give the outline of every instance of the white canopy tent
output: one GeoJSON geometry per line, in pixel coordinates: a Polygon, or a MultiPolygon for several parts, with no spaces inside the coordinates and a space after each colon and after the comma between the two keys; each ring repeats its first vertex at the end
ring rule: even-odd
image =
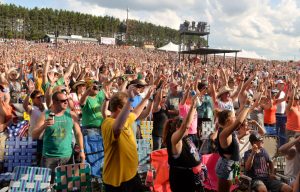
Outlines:
{"type": "MultiPolygon", "coordinates": [[[[265,60],[266,58],[257,54],[255,51],[247,51],[242,49],[241,51],[237,53],[237,57],[240,58],[258,59],[260,59],[265,60]]],[[[235,57],[235,53],[226,53],[226,57],[235,57]]],[[[218,54],[216,55],[220,55],[222,54],[218,54]]]]}
{"type": "Polygon", "coordinates": [[[167,51],[174,52],[178,52],[179,50],[179,45],[177,45],[171,42],[168,43],[168,44],[162,47],[158,48],[158,50],[167,51]]]}

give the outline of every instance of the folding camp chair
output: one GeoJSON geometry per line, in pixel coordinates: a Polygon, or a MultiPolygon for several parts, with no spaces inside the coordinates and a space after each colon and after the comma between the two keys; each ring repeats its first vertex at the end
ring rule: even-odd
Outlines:
{"type": "Polygon", "coordinates": [[[151,121],[151,115],[149,118],[149,121],[141,121],[140,127],[141,133],[143,139],[147,140],[150,145],[150,146],[152,150],[153,145],[152,136],[153,125],[153,121],[151,121]]]}
{"type": "Polygon", "coordinates": [[[12,176],[11,174],[11,179],[9,187],[0,190],[2,191],[6,191],[6,189],[10,191],[11,192],[40,192],[50,190],[51,170],[52,169],[36,167],[16,166],[18,167],[15,167],[12,176]]]}
{"type": "Polygon", "coordinates": [[[148,164],[150,160],[151,146],[148,139],[137,139],[137,146],[139,162],[139,165],[148,164]]]}
{"type": "Polygon", "coordinates": [[[55,168],[55,180],[54,189],[57,190],[64,192],[75,191],[87,192],[91,192],[92,191],[91,184],[91,168],[89,164],[87,163],[82,163],[78,164],[72,164],[59,166],[55,168]]]}
{"type": "Polygon", "coordinates": [[[154,168],[155,172],[153,182],[152,191],[155,192],[171,192],[169,181],[169,173],[168,156],[167,149],[165,148],[163,149],[152,151],[150,155],[151,167],[154,168]]]}
{"type": "Polygon", "coordinates": [[[12,137],[5,141],[5,148],[4,163],[4,167],[7,172],[12,172],[16,166],[32,166],[36,165],[37,142],[31,139],[33,138],[29,137],[21,137],[23,138],[17,137],[12,137]]]}
{"type": "Polygon", "coordinates": [[[263,138],[264,145],[263,143],[263,145],[265,149],[269,155],[272,160],[278,153],[279,140],[278,136],[270,135],[265,135],[263,138]]]}

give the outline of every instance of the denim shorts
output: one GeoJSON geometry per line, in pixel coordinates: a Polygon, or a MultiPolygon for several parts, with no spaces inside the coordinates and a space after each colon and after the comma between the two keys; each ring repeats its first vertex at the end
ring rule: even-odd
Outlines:
{"type": "Polygon", "coordinates": [[[231,160],[225,159],[227,158],[220,157],[216,165],[215,170],[218,177],[218,178],[222,179],[231,180],[233,179],[233,168],[232,168],[234,164],[238,164],[239,162],[231,160]]]}

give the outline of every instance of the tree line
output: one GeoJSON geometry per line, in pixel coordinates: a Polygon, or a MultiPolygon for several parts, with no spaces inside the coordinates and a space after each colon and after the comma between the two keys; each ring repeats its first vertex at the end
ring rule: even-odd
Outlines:
{"type": "MultiPolygon", "coordinates": [[[[125,39],[124,35],[126,34],[126,43],[132,45],[141,46],[145,42],[153,42],[156,48],[163,45],[170,41],[175,43],[179,43],[180,39],[178,30],[175,30],[168,27],[160,26],[145,22],[129,19],[127,22],[110,16],[97,16],[64,10],[58,10],[50,8],[36,8],[30,9],[12,4],[0,4],[0,37],[9,39],[14,38],[20,38],[30,40],[39,40],[44,38],[46,34],[71,35],[80,35],[84,37],[88,37],[100,39],[102,37],[117,37],[121,42],[125,39]]],[[[200,40],[205,41],[204,39],[200,38],[200,40]]]]}

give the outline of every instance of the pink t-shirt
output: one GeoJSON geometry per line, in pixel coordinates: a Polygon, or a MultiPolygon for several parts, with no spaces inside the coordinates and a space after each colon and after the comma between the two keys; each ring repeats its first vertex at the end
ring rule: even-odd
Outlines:
{"type": "MultiPolygon", "coordinates": [[[[179,104],[179,116],[183,118],[185,118],[187,115],[190,108],[190,105],[186,104],[183,105],[179,104]]],[[[196,112],[193,118],[193,120],[190,127],[189,126],[188,134],[197,134],[197,112],[196,112]]]]}

